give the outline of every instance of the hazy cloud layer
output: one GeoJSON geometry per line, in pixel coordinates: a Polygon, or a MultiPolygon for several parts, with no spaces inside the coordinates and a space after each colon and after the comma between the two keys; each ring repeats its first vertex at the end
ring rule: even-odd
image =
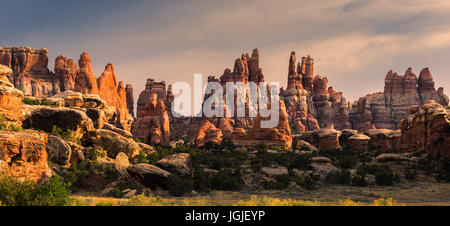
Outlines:
{"type": "Polygon", "coordinates": [[[245,1],[229,0],[213,1],[209,0],[189,1],[72,1],[1,1],[3,10],[0,16],[0,46],[28,45],[35,48],[47,47],[51,52],[51,62],[59,53],[77,59],[80,53],[88,50],[93,60],[94,71],[98,76],[109,61],[115,65],[119,79],[134,85],[136,96],[144,87],[146,78],[151,77],[171,83],[181,80],[191,82],[194,73],[203,73],[205,77],[212,75],[220,76],[226,67],[231,68],[235,59],[243,52],[248,52],[257,47],[261,52],[261,64],[268,81],[279,81],[286,87],[289,53],[293,50],[300,56],[311,54],[316,60],[316,73],[329,77],[330,83],[336,90],[343,91],[348,100],[353,100],[368,93],[382,90],[386,72],[391,69],[402,74],[411,65],[417,75],[423,67],[429,66],[438,86],[450,87],[448,60],[450,56],[450,1],[442,0],[320,0],[316,1],[282,0],[249,0],[245,1]]]}

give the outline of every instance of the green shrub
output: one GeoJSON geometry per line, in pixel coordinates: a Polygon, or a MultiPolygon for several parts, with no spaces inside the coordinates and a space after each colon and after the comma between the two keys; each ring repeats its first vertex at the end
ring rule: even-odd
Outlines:
{"type": "Polygon", "coordinates": [[[353,177],[352,176],[351,183],[353,186],[362,187],[367,186],[367,182],[364,176],[358,175],[357,175],[353,177]]]}
{"type": "Polygon", "coordinates": [[[28,98],[27,97],[22,100],[22,101],[24,104],[31,105],[40,105],[40,104],[39,100],[30,98],[28,98]]]}
{"type": "Polygon", "coordinates": [[[347,169],[343,169],[339,171],[332,171],[327,174],[326,179],[325,181],[330,184],[351,185],[351,174],[347,169]]]}
{"type": "Polygon", "coordinates": [[[70,183],[72,189],[76,188],[80,188],[84,187],[82,182],[84,178],[88,177],[89,173],[90,173],[91,165],[92,164],[87,161],[81,161],[77,163],[72,163],[70,168],[68,172],[66,173],[64,177],[66,181],[70,183]]]}
{"type": "Polygon", "coordinates": [[[392,186],[394,182],[397,178],[398,176],[393,174],[393,173],[389,166],[385,165],[362,165],[360,169],[361,172],[370,174],[375,175],[376,181],[377,184],[381,186],[392,186]]]}
{"type": "Polygon", "coordinates": [[[40,103],[40,105],[48,106],[52,106],[51,102],[47,99],[42,99],[40,103]]]}
{"type": "Polygon", "coordinates": [[[66,206],[71,204],[70,193],[72,192],[67,188],[71,185],[62,182],[58,176],[53,176],[47,183],[41,184],[37,184],[31,181],[26,181],[22,182],[10,177],[4,177],[0,179],[0,201],[3,205],[10,206],[66,206]]]}
{"type": "Polygon", "coordinates": [[[240,190],[243,186],[244,182],[243,182],[240,170],[221,169],[218,173],[213,175],[210,180],[212,180],[210,182],[212,189],[227,191],[235,191],[240,190]]]}
{"type": "Polygon", "coordinates": [[[350,169],[354,167],[356,165],[357,161],[356,157],[352,155],[343,155],[338,161],[338,165],[343,168],[346,169],[350,169]]]}
{"type": "Polygon", "coordinates": [[[193,187],[196,191],[201,192],[210,192],[212,187],[210,184],[210,178],[212,177],[211,173],[205,172],[203,168],[201,167],[195,167],[194,170],[193,187]]]}
{"type": "Polygon", "coordinates": [[[73,131],[69,129],[67,129],[63,130],[63,129],[55,125],[52,127],[52,131],[50,133],[51,135],[59,137],[65,140],[69,141],[80,144],[80,141],[74,138],[73,135],[73,131]]]}
{"type": "Polygon", "coordinates": [[[87,157],[88,155],[90,159],[95,160],[99,159],[100,158],[104,158],[106,157],[106,153],[100,151],[96,148],[95,147],[93,148],[89,148],[86,153],[87,153],[87,157]]]}
{"type": "Polygon", "coordinates": [[[173,174],[171,175],[170,175],[167,181],[167,185],[169,193],[174,196],[179,197],[180,197],[187,193],[191,193],[193,188],[193,180],[190,178],[180,176],[173,174]]]}

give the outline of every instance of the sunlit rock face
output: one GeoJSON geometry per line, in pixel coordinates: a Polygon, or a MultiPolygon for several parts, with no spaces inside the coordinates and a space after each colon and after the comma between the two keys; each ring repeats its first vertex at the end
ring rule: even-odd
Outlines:
{"type": "Polygon", "coordinates": [[[412,105],[422,106],[427,100],[433,100],[445,106],[448,106],[448,98],[444,93],[444,88],[435,89],[433,78],[428,67],[422,70],[418,78],[413,72],[411,68],[408,68],[404,75],[400,75],[390,70],[385,77],[385,87],[383,93],[370,94],[360,98],[357,102],[353,103],[350,112],[350,118],[353,128],[357,129],[361,131],[366,131],[372,128],[387,129],[392,129],[394,130],[399,128],[399,122],[408,115],[408,108],[412,105]]]}
{"type": "Polygon", "coordinates": [[[155,144],[170,145],[170,127],[169,116],[166,110],[164,102],[162,98],[158,97],[158,93],[150,93],[147,100],[147,103],[143,109],[139,113],[136,121],[133,123],[131,131],[134,137],[145,141],[150,144],[155,144]]]}
{"type": "Polygon", "coordinates": [[[328,78],[320,75],[314,75],[314,59],[310,56],[302,57],[302,61],[298,63],[296,69],[296,53],[292,51],[289,63],[288,85],[286,90],[281,89],[280,93],[281,97],[285,102],[289,116],[289,123],[292,129],[296,132],[303,133],[307,131],[313,131],[322,128],[333,126],[338,129],[348,129],[352,127],[348,117],[349,111],[347,102],[342,92],[336,92],[333,87],[328,87],[328,78]]]}
{"type": "Polygon", "coordinates": [[[36,96],[36,97],[53,95],[54,93],[59,92],[59,87],[55,85],[54,81],[55,77],[53,73],[48,70],[48,49],[33,49],[29,47],[7,47],[1,48],[0,46],[0,64],[4,65],[12,69],[13,73],[9,77],[9,79],[14,86],[28,96],[36,96]]]}
{"type": "Polygon", "coordinates": [[[409,115],[399,123],[402,134],[400,147],[401,151],[408,152],[425,152],[435,157],[441,157],[450,159],[450,128],[449,113],[444,107],[433,100],[428,100],[420,107],[416,106],[409,109],[409,115]]]}

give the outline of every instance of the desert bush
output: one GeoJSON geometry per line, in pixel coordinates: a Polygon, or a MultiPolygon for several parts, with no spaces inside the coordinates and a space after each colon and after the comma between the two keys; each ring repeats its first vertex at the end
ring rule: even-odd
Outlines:
{"type": "Polygon", "coordinates": [[[40,103],[40,105],[48,106],[52,106],[52,105],[48,99],[42,99],[40,103]]]}
{"type": "Polygon", "coordinates": [[[338,166],[345,169],[350,169],[354,167],[356,165],[357,161],[356,157],[352,155],[345,155],[341,157],[340,157],[338,161],[338,166]]]}
{"type": "Polygon", "coordinates": [[[70,183],[72,189],[78,188],[82,188],[83,187],[82,180],[89,176],[90,171],[91,167],[91,163],[87,161],[81,161],[77,163],[76,162],[72,163],[71,166],[66,174],[65,173],[64,179],[67,180],[65,181],[70,183]]]}
{"type": "Polygon", "coordinates": [[[59,137],[62,139],[76,143],[80,144],[80,140],[75,139],[73,136],[73,131],[69,129],[63,129],[55,125],[52,127],[52,131],[50,133],[51,135],[59,137]]]}
{"type": "Polygon", "coordinates": [[[71,191],[68,189],[69,185],[62,182],[58,176],[52,176],[47,183],[39,184],[27,180],[23,182],[21,182],[11,177],[4,177],[0,179],[0,200],[3,205],[10,206],[66,206],[72,203],[70,196],[71,191]]]}
{"type": "Polygon", "coordinates": [[[193,180],[190,178],[180,176],[173,174],[171,175],[170,175],[167,181],[167,185],[169,193],[174,196],[178,197],[182,196],[187,193],[191,193],[193,188],[193,180]]]}
{"type": "Polygon", "coordinates": [[[376,181],[377,184],[381,186],[392,186],[397,177],[392,171],[389,166],[385,165],[362,165],[360,169],[361,172],[370,174],[375,175],[376,181]]]}
{"type": "Polygon", "coordinates": [[[351,183],[351,176],[350,172],[346,169],[343,169],[339,171],[332,171],[327,174],[325,181],[329,184],[335,184],[346,185],[350,185],[351,183]]]}
{"type": "Polygon", "coordinates": [[[354,186],[361,187],[367,186],[367,182],[364,176],[358,175],[354,176],[353,176],[351,180],[351,184],[354,186]]]}
{"type": "Polygon", "coordinates": [[[40,105],[40,104],[39,100],[25,97],[22,101],[24,104],[31,105],[40,105]]]}
{"type": "Polygon", "coordinates": [[[212,189],[216,190],[231,191],[235,191],[239,190],[243,187],[244,181],[243,183],[242,176],[240,170],[221,169],[218,173],[213,175],[210,179],[210,184],[212,189]]]}
{"type": "Polygon", "coordinates": [[[104,158],[106,157],[106,153],[105,153],[101,151],[97,149],[99,148],[94,147],[92,148],[88,148],[86,152],[87,156],[92,160],[96,160],[100,158],[104,158]]]}

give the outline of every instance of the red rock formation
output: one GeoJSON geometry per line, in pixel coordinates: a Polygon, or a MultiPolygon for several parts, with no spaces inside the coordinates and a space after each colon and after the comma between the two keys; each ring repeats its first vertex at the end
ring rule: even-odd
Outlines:
{"type": "Polygon", "coordinates": [[[160,98],[166,103],[167,98],[167,94],[166,85],[164,81],[160,82],[155,82],[155,80],[153,79],[147,79],[145,90],[140,93],[137,103],[137,114],[136,116],[138,120],[141,114],[141,113],[144,109],[152,93],[156,93],[158,98],[160,98]]]}
{"type": "Polygon", "coordinates": [[[47,158],[46,145],[48,137],[46,133],[29,130],[19,132],[10,132],[0,131],[0,175],[6,175],[14,177],[20,180],[31,180],[37,182],[42,182],[48,180],[51,175],[51,171],[47,163],[47,158]]]}
{"type": "Polygon", "coordinates": [[[159,98],[157,93],[151,93],[149,96],[148,101],[144,108],[139,112],[137,120],[133,123],[131,131],[132,131],[133,137],[137,138],[144,139],[151,144],[156,144],[169,145],[170,141],[170,128],[169,117],[167,112],[162,98],[159,98]]]}
{"type": "Polygon", "coordinates": [[[16,47],[8,48],[10,47],[0,48],[0,63],[13,69],[13,74],[9,78],[15,87],[23,91],[25,95],[38,97],[45,96],[50,96],[57,92],[54,86],[54,75],[47,69],[48,61],[48,50],[44,49],[36,50],[29,47],[16,47]]]}
{"type": "Polygon", "coordinates": [[[12,124],[21,125],[23,120],[22,109],[22,105],[23,93],[20,91],[14,88],[12,84],[8,80],[6,76],[11,75],[12,70],[6,66],[0,65],[0,116],[2,120],[0,124],[12,124]]]}
{"type": "Polygon", "coordinates": [[[128,111],[133,118],[135,118],[134,109],[134,95],[133,88],[131,84],[127,84],[125,89],[126,91],[126,97],[127,107],[128,111]]]}
{"type": "Polygon", "coordinates": [[[102,74],[97,80],[98,87],[98,91],[101,98],[106,101],[107,104],[115,108],[115,114],[110,121],[110,123],[115,125],[128,131],[130,130],[132,119],[128,112],[127,101],[127,96],[125,88],[122,82],[117,83],[117,79],[115,73],[114,68],[112,64],[108,64],[105,68],[105,70],[102,74]]]}
{"type": "Polygon", "coordinates": [[[352,105],[349,118],[354,128],[363,131],[369,130],[371,126],[375,126],[376,128],[397,129],[399,121],[408,115],[408,107],[412,105],[421,105],[427,100],[433,100],[448,106],[448,97],[443,93],[443,89],[436,91],[434,87],[434,82],[431,74],[428,68],[422,70],[418,80],[410,67],[404,74],[405,75],[401,76],[391,71],[388,72],[385,79],[385,88],[383,93],[378,93],[367,95],[361,98],[357,102],[352,105]]]}
{"type": "Polygon", "coordinates": [[[303,134],[303,139],[319,149],[320,150],[331,150],[342,149],[342,148],[339,141],[339,137],[340,137],[342,133],[341,132],[336,130],[332,126],[328,128],[324,128],[312,131],[309,131],[303,134]]]}
{"type": "Polygon", "coordinates": [[[314,91],[313,90],[314,70],[314,61],[309,54],[307,57],[303,57],[302,60],[301,68],[300,70],[302,73],[303,80],[302,81],[304,89],[305,89],[310,92],[314,91]]]}
{"type": "Polygon", "coordinates": [[[78,62],[79,68],[78,74],[77,74],[75,82],[75,91],[78,92],[85,94],[99,94],[98,86],[97,84],[97,80],[93,74],[92,69],[90,57],[88,53],[85,52],[80,55],[80,58],[78,62]]]}
{"type": "Polygon", "coordinates": [[[54,70],[55,74],[55,84],[58,86],[59,83],[59,90],[62,92],[75,89],[75,81],[77,73],[77,65],[73,59],[69,59],[63,55],[59,55],[55,60],[54,70]]]}
{"type": "Polygon", "coordinates": [[[200,124],[199,128],[196,128],[191,131],[194,133],[193,139],[194,137],[193,142],[196,147],[203,147],[209,142],[215,143],[219,143],[223,140],[223,135],[220,129],[219,129],[207,120],[203,120],[200,124]]]}
{"type": "Polygon", "coordinates": [[[295,71],[295,52],[292,51],[289,66],[288,86],[287,90],[281,90],[280,95],[286,104],[290,118],[290,126],[297,132],[302,133],[319,129],[321,127],[327,127],[333,125],[338,129],[343,129],[352,128],[348,118],[348,106],[346,100],[341,92],[336,92],[332,87],[328,87],[328,78],[318,75],[313,78],[314,69],[313,64],[314,60],[310,56],[302,58],[302,64],[299,63],[295,71]]]}
{"type": "Polygon", "coordinates": [[[279,116],[279,122],[277,127],[273,128],[261,128],[261,120],[267,120],[271,118],[263,118],[259,115],[249,133],[242,129],[237,129],[232,135],[232,141],[235,145],[240,146],[256,146],[260,144],[266,144],[272,146],[279,146],[285,149],[288,149],[292,148],[292,136],[287,113],[284,101],[280,101],[279,116]]]}
{"type": "Polygon", "coordinates": [[[411,114],[400,122],[401,136],[401,145],[400,147],[401,151],[410,152],[425,152],[435,157],[441,157],[450,159],[450,127],[449,114],[444,107],[433,100],[428,100],[421,108],[411,108],[410,111],[411,114]]]}

